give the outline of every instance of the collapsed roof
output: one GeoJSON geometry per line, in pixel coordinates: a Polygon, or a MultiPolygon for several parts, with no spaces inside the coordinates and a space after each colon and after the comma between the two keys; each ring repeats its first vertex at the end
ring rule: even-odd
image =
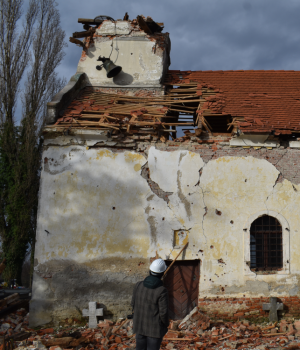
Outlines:
{"type": "Polygon", "coordinates": [[[231,124],[235,125],[244,133],[269,133],[274,132],[274,135],[300,133],[300,71],[264,71],[254,70],[245,71],[241,70],[239,71],[169,71],[165,83],[167,85],[173,85],[184,83],[196,82],[198,89],[205,88],[209,88],[211,92],[210,96],[202,96],[201,106],[198,113],[202,118],[205,124],[206,118],[210,116],[220,117],[226,115],[230,115],[232,119],[231,124]]]}
{"type": "Polygon", "coordinates": [[[99,16],[94,19],[79,19],[78,22],[83,24],[85,31],[73,33],[70,41],[83,46],[83,52],[76,71],[86,78],[79,78],[86,81],[85,85],[75,84],[78,88],[66,92],[72,97],[60,110],[55,112],[55,118],[48,119],[56,123],[48,126],[60,130],[66,128],[76,128],[110,130],[114,134],[127,135],[146,134],[161,138],[177,140],[176,128],[183,127],[186,137],[205,135],[250,133],[254,134],[261,133],[279,135],[289,135],[300,133],[300,72],[294,71],[186,71],[168,70],[169,63],[170,43],[168,33],[162,33],[163,23],[157,23],[149,17],[140,16],[130,21],[127,12],[122,20],[115,21],[108,16],[99,16]],[[111,57],[112,51],[115,56],[114,62],[123,66],[123,71],[111,81],[103,71],[98,71],[96,65],[97,53],[106,53],[111,57]],[[80,41],[80,37],[85,39],[80,41]]]}
{"type": "Polygon", "coordinates": [[[146,133],[158,135],[162,133],[169,133],[176,139],[176,132],[175,127],[181,126],[190,128],[194,127],[198,128],[197,136],[201,135],[201,130],[211,133],[223,131],[228,133],[235,132],[238,128],[244,133],[274,133],[274,135],[300,133],[300,72],[291,71],[169,71],[165,79],[165,95],[146,94],[142,89],[131,96],[125,96],[121,93],[109,93],[95,87],[88,87],[74,100],[54,125],[64,127],[110,129],[124,133],[146,133]]]}

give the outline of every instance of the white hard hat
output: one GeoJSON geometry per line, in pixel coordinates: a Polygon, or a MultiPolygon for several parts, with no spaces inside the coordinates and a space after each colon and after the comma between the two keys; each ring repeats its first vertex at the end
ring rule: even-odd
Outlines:
{"type": "Polygon", "coordinates": [[[166,264],[163,260],[159,258],[159,259],[154,260],[150,266],[150,270],[155,273],[163,273],[167,268],[166,264]]]}

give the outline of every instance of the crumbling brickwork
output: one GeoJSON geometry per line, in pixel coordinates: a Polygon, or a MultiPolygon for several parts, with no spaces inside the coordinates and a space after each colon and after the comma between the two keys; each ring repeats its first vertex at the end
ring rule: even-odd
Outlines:
{"type": "MultiPolygon", "coordinates": [[[[255,158],[266,160],[276,167],[276,168],[281,174],[280,180],[286,179],[295,184],[300,184],[300,162],[298,161],[300,156],[300,149],[294,149],[284,146],[270,149],[264,148],[255,149],[253,148],[232,147],[223,139],[220,140],[209,140],[200,144],[197,142],[181,143],[169,141],[165,143],[156,143],[156,148],[163,151],[186,150],[200,154],[201,158],[206,162],[210,160],[228,156],[237,157],[247,157],[251,156],[255,158]]],[[[146,149],[146,144],[139,145],[139,148],[146,149]]]]}

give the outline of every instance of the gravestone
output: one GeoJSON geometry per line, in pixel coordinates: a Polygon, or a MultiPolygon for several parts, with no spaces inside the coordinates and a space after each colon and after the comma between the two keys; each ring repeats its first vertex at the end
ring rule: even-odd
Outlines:
{"type": "Polygon", "coordinates": [[[278,317],[277,312],[279,310],[283,310],[283,303],[278,303],[277,301],[277,297],[270,297],[270,303],[264,303],[263,306],[263,310],[268,311],[269,311],[269,320],[270,322],[274,322],[278,321],[278,317]]]}
{"type": "Polygon", "coordinates": [[[97,303],[95,302],[89,302],[89,309],[83,309],[82,311],[82,315],[86,317],[87,315],[89,318],[89,328],[96,328],[97,326],[97,316],[103,316],[103,308],[101,308],[97,309],[97,303]]]}

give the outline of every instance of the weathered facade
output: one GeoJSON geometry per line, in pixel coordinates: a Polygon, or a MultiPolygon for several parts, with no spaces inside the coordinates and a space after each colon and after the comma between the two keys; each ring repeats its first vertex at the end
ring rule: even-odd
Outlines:
{"type": "Polygon", "coordinates": [[[300,143],[297,139],[300,123],[298,111],[300,81],[298,72],[281,72],[280,81],[288,81],[289,92],[283,84],[282,94],[289,93],[289,98],[282,108],[275,108],[281,87],[273,88],[265,78],[275,79],[277,72],[222,72],[218,74],[213,72],[167,72],[170,46],[167,35],[146,33],[129,21],[105,21],[97,26],[93,46],[87,39],[88,48],[84,50],[78,66],[78,72],[48,106],[48,124],[44,131],[43,168],[41,178],[33,289],[30,313],[31,325],[43,324],[73,315],[86,306],[88,301],[96,301],[103,305],[106,317],[126,316],[130,309],[130,299],[134,284],[146,275],[152,258],[158,256],[169,261],[174,259],[183,245],[188,242],[188,247],[178,259],[200,261],[199,306],[213,316],[232,317],[254,317],[265,315],[260,304],[270,296],[278,296],[285,304],[284,315],[300,315],[300,233],[299,209],[300,205],[300,143]],[[187,130],[184,137],[169,139],[171,114],[165,115],[170,125],[160,119],[156,124],[148,120],[152,112],[154,120],[158,114],[149,109],[151,100],[156,102],[157,110],[191,110],[195,133],[187,130]],[[275,218],[281,231],[276,237],[276,243],[265,243],[262,264],[260,261],[259,237],[253,244],[253,222],[262,216],[275,218]],[[110,35],[119,45],[117,64],[122,65],[124,75],[112,81],[107,79],[103,70],[99,72],[95,70],[95,61],[98,55],[109,55],[111,41],[110,35]],[[107,93],[111,100],[118,96],[134,97],[135,108],[126,114],[126,104],[123,105],[123,119],[114,124],[119,114],[100,99],[107,93]],[[174,100],[157,100],[159,96],[165,96],[178,87],[196,96],[174,108],[174,100]],[[136,109],[137,97],[144,98],[139,114],[136,109]],[[107,119],[102,119],[101,106],[107,119]],[[90,118],[98,115],[97,122],[90,118]],[[243,87],[235,82],[244,82],[243,87]]]}

